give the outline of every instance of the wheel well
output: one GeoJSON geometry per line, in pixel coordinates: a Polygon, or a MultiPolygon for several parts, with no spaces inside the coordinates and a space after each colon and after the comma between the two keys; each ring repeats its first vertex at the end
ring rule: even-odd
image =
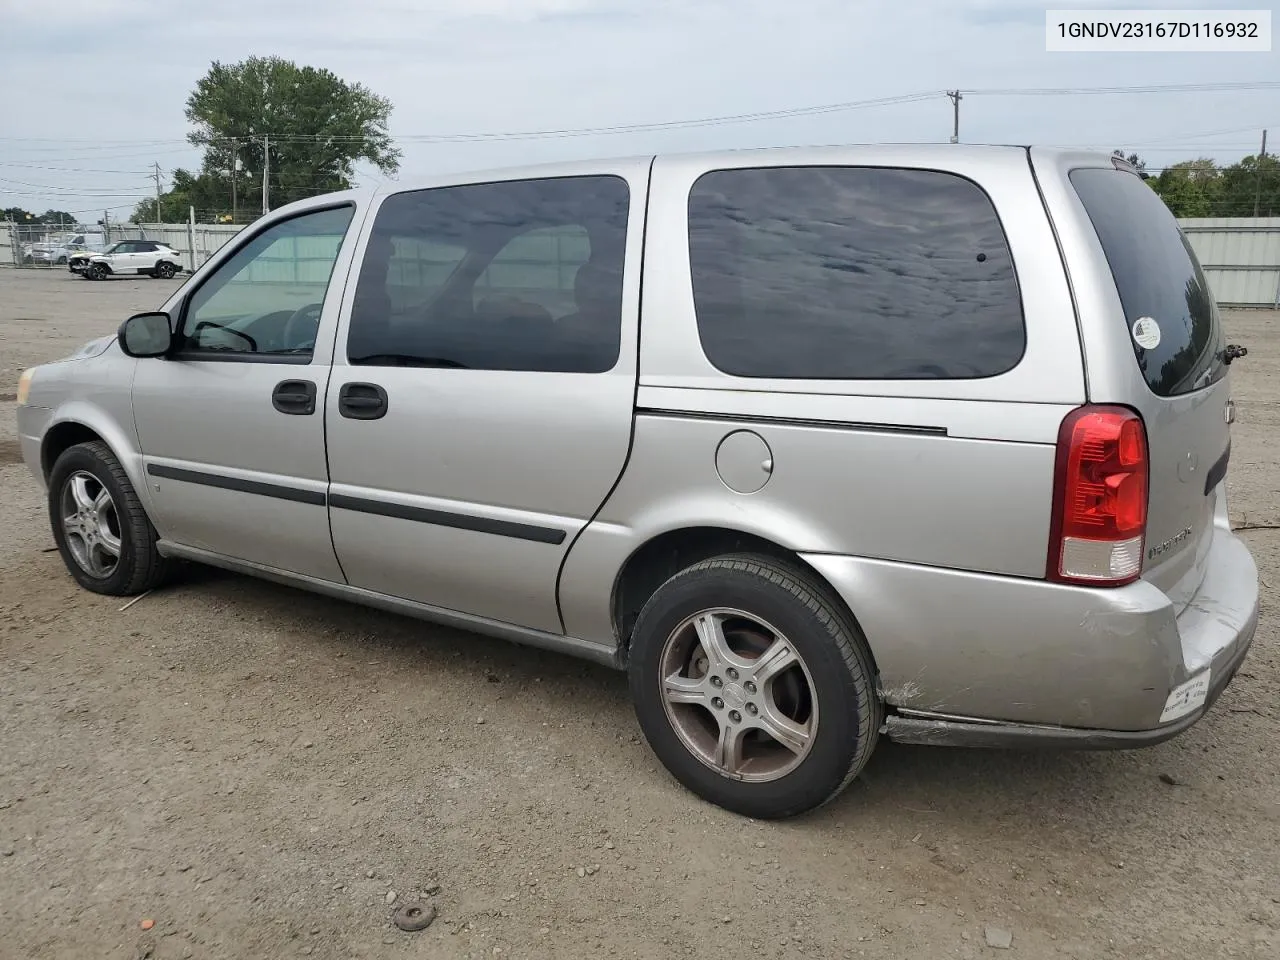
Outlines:
{"type": "Polygon", "coordinates": [[[659,535],[642,546],[627,560],[616,582],[613,600],[614,624],[623,649],[628,648],[635,623],[644,604],[665,581],[688,566],[724,554],[749,552],[772,557],[804,572],[825,588],[832,602],[838,603],[852,617],[843,601],[821,575],[792,551],[762,537],[724,528],[699,527],[676,530],[659,535]]]}
{"type": "Polygon", "coordinates": [[[44,438],[41,447],[41,463],[44,476],[48,478],[56,461],[70,447],[80,443],[92,441],[102,441],[102,437],[88,427],[76,422],[63,422],[50,429],[44,438]]]}

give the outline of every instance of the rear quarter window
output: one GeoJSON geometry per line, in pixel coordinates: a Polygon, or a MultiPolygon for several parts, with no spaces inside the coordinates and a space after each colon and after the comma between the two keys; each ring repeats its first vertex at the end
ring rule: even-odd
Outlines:
{"type": "Polygon", "coordinates": [[[1148,386],[1156,395],[1175,396],[1208,386],[1226,375],[1219,313],[1198,260],[1169,209],[1152,189],[1132,173],[1108,168],[1083,168],[1072,171],[1068,176],[1091,221],[1104,252],[1123,310],[1127,336],[1148,386]],[[1136,323],[1145,318],[1155,321],[1160,340],[1149,348],[1141,346],[1133,331],[1136,323]]]}
{"type": "Polygon", "coordinates": [[[973,181],[938,171],[856,167],[772,167],[709,172],[694,184],[689,197],[689,244],[697,325],[703,349],[712,364],[728,375],[757,378],[858,380],[959,379],[985,378],[1007,372],[1020,362],[1026,343],[1021,301],[1009,245],[990,199],[973,181]]]}

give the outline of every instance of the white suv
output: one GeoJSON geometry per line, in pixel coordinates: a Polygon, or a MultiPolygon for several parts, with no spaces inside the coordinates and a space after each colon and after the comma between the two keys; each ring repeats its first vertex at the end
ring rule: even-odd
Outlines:
{"type": "Polygon", "coordinates": [[[92,256],[81,275],[88,279],[99,280],[118,275],[136,275],[143,274],[162,279],[169,279],[182,270],[180,253],[165,243],[146,240],[126,240],[118,242],[102,253],[92,256]]]}

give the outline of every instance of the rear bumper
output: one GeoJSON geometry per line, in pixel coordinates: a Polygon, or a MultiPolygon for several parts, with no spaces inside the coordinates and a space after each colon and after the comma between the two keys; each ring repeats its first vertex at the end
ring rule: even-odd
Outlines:
{"type": "Polygon", "coordinates": [[[813,555],[804,557],[843,595],[867,637],[880,675],[881,692],[890,710],[885,732],[893,739],[933,744],[1076,747],[1092,749],[1144,746],[1177,736],[1203,716],[1237,672],[1253,640],[1258,620],[1258,569],[1245,544],[1229,530],[1223,515],[1215,527],[1204,579],[1193,599],[1178,613],[1167,596],[1146,580],[1107,591],[853,558],[813,555]]]}
{"type": "Polygon", "coordinates": [[[1196,724],[1210,709],[1235,676],[1248,653],[1255,631],[1251,629],[1229,661],[1214,673],[1204,705],[1181,719],[1149,730],[1129,731],[1075,728],[1029,724],[1014,724],[976,720],[971,718],[941,719],[925,715],[897,714],[886,717],[885,733],[896,742],[926,745],[1005,749],[1074,749],[1097,750],[1128,749],[1150,746],[1172,739],[1196,724]]]}

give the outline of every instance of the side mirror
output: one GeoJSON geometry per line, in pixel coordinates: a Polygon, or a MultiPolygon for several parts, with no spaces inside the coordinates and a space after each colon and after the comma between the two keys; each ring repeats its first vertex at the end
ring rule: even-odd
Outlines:
{"type": "Polygon", "coordinates": [[[151,358],[164,356],[169,352],[172,342],[171,320],[167,313],[159,312],[149,312],[131,316],[121,324],[117,334],[117,339],[123,352],[128,356],[138,358],[151,358]]]}

